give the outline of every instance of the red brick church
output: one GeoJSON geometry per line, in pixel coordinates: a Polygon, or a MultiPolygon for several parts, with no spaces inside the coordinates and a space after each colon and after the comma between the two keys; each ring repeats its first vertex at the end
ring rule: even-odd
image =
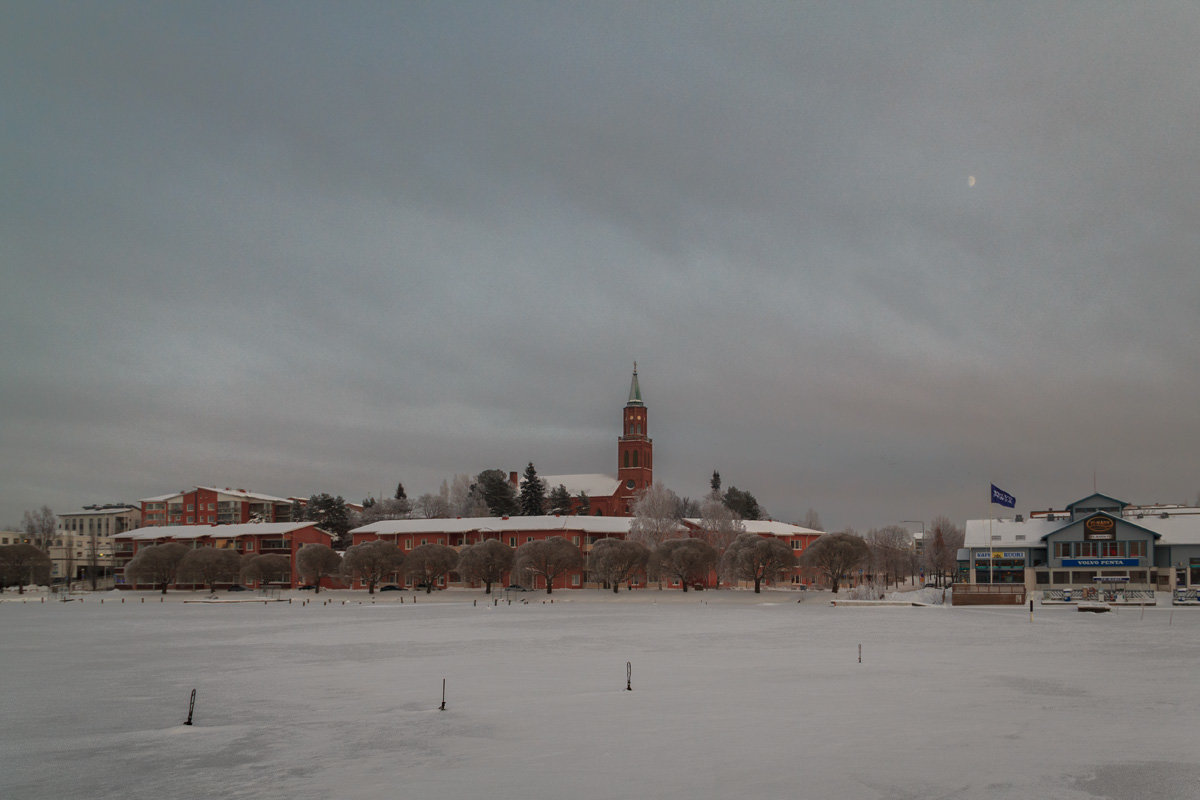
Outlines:
{"type": "Polygon", "coordinates": [[[653,442],[648,433],[647,409],[640,390],[637,367],[635,363],[627,402],[623,412],[623,431],[618,440],[617,477],[603,474],[577,474],[540,476],[548,491],[563,485],[574,498],[582,492],[587,494],[589,499],[589,514],[597,516],[630,516],[635,494],[653,483],[653,442]]]}

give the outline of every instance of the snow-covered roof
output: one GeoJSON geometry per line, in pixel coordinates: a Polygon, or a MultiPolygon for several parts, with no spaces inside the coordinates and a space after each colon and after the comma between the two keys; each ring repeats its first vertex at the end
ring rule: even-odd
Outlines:
{"type": "MultiPolygon", "coordinates": [[[[1054,520],[1036,519],[1018,522],[1011,518],[968,520],[965,527],[964,547],[984,547],[991,546],[1014,547],[1044,546],[1043,537],[1073,523],[1066,517],[1054,520]]],[[[1145,529],[1160,536],[1155,546],[1185,545],[1200,544],[1200,517],[1192,515],[1170,516],[1166,518],[1146,515],[1141,518],[1127,516],[1122,518],[1125,522],[1145,529]]]]}
{"type": "Polygon", "coordinates": [[[131,540],[140,541],[167,538],[178,540],[204,538],[224,539],[258,535],[281,535],[315,525],[310,521],[296,522],[250,523],[224,525],[187,525],[143,527],[114,535],[114,540],[131,540]]]}
{"type": "Polygon", "coordinates": [[[426,533],[461,533],[477,531],[505,532],[510,531],[580,531],[588,533],[627,533],[632,518],[624,517],[589,516],[576,515],[562,516],[546,515],[542,516],[482,517],[443,519],[416,519],[382,520],[354,529],[350,533],[401,534],[426,533]]]}
{"type": "Polygon", "coordinates": [[[76,511],[66,512],[58,514],[59,517],[82,516],[94,516],[112,514],[119,514],[132,512],[140,512],[140,508],[136,506],[112,506],[110,507],[90,509],[86,508],[76,511]]]}
{"type": "Polygon", "coordinates": [[[159,496],[143,498],[139,500],[140,503],[157,502],[164,502],[172,498],[181,496],[180,491],[159,496]]]}
{"type": "MultiPolygon", "coordinates": [[[[821,535],[823,532],[787,523],[770,520],[742,520],[745,532],[761,535],[784,536],[809,535],[821,535]]],[[[703,527],[703,518],[684,518],[684,523],[697,528],[703,527]]]]}
{"type": "Polygon", "coordinates": [[[539,476],[548,493],[562,484],[573,497],[584,491],[589,497],[610,497],[616,494],[621,485],[619,480],[613,476],[602,474],[566,474],[539,476]]]}
{"type": "Polygon", "coordinates": [[[213,491],[220,495],[250,500],[259,500],[278,503],[290,503],[290,499],[239,489],[208,487],[201,486],[197,489],[203,489],[213,491]]]}

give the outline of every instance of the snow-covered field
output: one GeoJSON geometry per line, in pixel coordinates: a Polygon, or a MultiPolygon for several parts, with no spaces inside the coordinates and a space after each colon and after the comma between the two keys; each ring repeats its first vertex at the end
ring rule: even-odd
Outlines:
{"type": "Polygon", "coordinates": [[[496,607],[474,592],[449,592],[401,605],[390,593],[361,605],[362,593],[336,593],[287,603],[199,605],[127,593],[90,595],[82,602],[0,603],[0,798],[678,798],[1110,798],[1147,800],[1200,797],[1200,609],[1124,608],[1105,615],[1038,607],[1031,624],[1027,608],[832,608],[827,594],[713,592],[680,594],[647,590],[637,593],[567,592],[496,607]],[[191,689],[198,689],[193,727],[183,726],[191,689]],[[632,663],[632,691],[626,691],[626,662],[632,663]],[[445,677],[447,709],[438,711],[445,677]]]}

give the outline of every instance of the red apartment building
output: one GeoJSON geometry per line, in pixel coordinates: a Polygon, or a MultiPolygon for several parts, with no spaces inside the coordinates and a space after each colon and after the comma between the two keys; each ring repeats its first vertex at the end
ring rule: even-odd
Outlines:
{"type": "Polygon", "coordinates": [[[252,522],[286,522],[291,520],[291,499],[256,493],[241,489],[204,487],[196,487],[192,489],[141,500],[142,522],[144,526],[236,524],[252,522]]]}
{"type": "MultiPolygon", "coordinates": [[[[206,547],[229,548],[242,555],[277,554],[288,556],[291,564],[291,586],[298,586],[300,579],[296,564],[296,556],[302,546],[309,543],[331,545],[332,535],[318,528],[314,522],[276,522],[272,523],[250,523],[223,525],[160,526],[144,527],[114,535],[114,576],[118,588],[154,588],[149,586],[129,584],[124,578],[125,567],[141,548],[168,542],[177,542],[193,548],[206,547]]],[[[193,588],[189,585],[178,588],[193,588]]]]}

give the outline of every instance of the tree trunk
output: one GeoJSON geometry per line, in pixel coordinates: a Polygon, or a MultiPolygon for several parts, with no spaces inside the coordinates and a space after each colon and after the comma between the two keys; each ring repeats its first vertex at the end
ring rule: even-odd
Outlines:
{"type": "Polygon", "coordinates": [[[619,594],[619,582],[615,581],[614,581],[612,585],[612,587],[614,594],[619,594]]]}
{"type": "Polygon", "coordinates": [[[427,579],[425,584],[425,588],[426,594],[431,594],[432,588],[432,579],[427,579]]]}
{"type": "Polygon", "coordinates": [[[490,594],[491,592],[491,588],[492,584],[491,581],[485,581],[485,594],[490,594]]]}
{"type": "Polygon", "coordinates": [[[164,581],[161,586],[161,594],[164,595],[167,593],[167,585],[168,585],[166,581],[164,581]]]}
{"type": "Polygon", "coordinates": [[[688,586],[686,580],[681,580],[682,589],[685,594],[688,590],[688,586]]]}
{"type": "Polygon", "coordinates": [[[754,590],[755,594],[760,593],[761,582],[761,578],[759,576],[755,576],[754,581],[754,590]]]}

